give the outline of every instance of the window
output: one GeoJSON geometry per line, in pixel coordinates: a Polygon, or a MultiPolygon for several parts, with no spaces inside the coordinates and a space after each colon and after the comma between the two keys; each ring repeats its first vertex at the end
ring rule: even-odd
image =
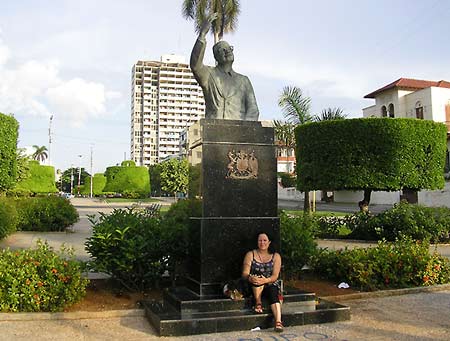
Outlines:
{"type": "Polygon", "coordinates": [[[395,115],[394,110],[394,105],[391,103],[390,105],[389,103],[388,112],[390,118],[394,118],[395,117],[394,113],[395,115]]]}
{"type": "Polygon", "coordinates": [[[381,111],[381,116],[383,117],[387,117],[387,111],[386,106],[382,106],[381,111]]]}
{"type": "Polygon", "coordinates": [[[416,118],[419,119],[424,119],[423,112],[423,107],[421,102],[419,101],[417,101],[415,106],[416,118]]]}

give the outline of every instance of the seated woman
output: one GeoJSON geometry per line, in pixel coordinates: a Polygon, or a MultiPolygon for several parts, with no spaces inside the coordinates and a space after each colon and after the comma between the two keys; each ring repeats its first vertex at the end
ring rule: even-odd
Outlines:
{"type": "Polygon", "coordinates": [[[258,233],[258,248],[248,252],[244,258],[242,276],[245,279],[250,283],[253,293],[255,301],[255,313],[263,313],[262,304],[262,296],[268,299],[275,321],[275,331],[279,332],[283,331],[283,326],[281,320],[281,305],[279,299],[279,289],[278,279],[281,267],[281,257],[277,252],[273,252],[271,245],[271,237],[266,233],[258,233]]]}

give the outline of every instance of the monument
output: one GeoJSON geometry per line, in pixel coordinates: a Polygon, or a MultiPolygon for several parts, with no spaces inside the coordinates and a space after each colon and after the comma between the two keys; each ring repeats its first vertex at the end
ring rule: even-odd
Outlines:
{"type": "MultiPolygon", "coordinates": [[[[273,326],[270,314],[251,314],[248,301],[233,301],[224,297],[222,289],[224,284],[241,276],[243,259],[246,252],[256,247],[255,243],[258,231],[268,233],[273,237],[272,242],[277,250],[280,245],[280,226],[277,214],[277,166],[273,127],[262,127],[258,120],[259,112],[253,88],[249,79],[233,70],[234,55],[232,46],[222,40],[213,46],[216,67],[203,65],[207,34],[215,15],[211,15],[204,21],[192,51],[190,62],[193,73],[203,90],[206,106],[205,119],[200,121],[200,140],[194,148],[202,150],[202,218],[191,218],[188,274],[182,287],[172,288],[165,293],[163,305],[154,303],[146,307],[147,315],[160,334],[165,336],[195,334],[235,330],[248,330],[256,326],[273,326]]],[[[285,321],[297,324],[345,319],[349,316],[348,308],[342,307],[342,314],[323,306],[320,315],[307,315],[316,310],[315,294],[285,292],[285,299],[295,311],[290,315],[283,315],[285,321]]]]}

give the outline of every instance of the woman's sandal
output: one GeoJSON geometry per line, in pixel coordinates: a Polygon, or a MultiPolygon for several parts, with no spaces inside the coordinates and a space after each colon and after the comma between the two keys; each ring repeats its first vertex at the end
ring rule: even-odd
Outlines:
{"type": "Polygon", "coordinates": [[[256,314],[257,313],[259,314],[263,313],[262,305],[261,303],[257,303],[255,306],[254,310],[256,314]]]}
{"type": "Polygon", "coordinates": [[[277,332],[283,332],[283,326],[282,322],[276,322],[275,324],[274,331],[277,332]]]}

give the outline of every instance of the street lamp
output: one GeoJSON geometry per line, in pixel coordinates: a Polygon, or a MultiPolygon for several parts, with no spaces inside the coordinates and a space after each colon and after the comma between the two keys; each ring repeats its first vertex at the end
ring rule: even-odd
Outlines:
{"type": "Polygon", "coordinates": [[[79,197],[80,194],[80,190],[81,174],[81,161],[82,155],[78,155],[79,159],[80,157],[79,164],[78,178],[78,182],[77,193],[79,197]]]}
{"type": "Polygon", "coordinates": [[[71,168],[71,174],[70,189],[70,193],[72,196],[73,192],[73,184],[74,176],[73,172],[74,166],[72,163],[71,168]]]}

